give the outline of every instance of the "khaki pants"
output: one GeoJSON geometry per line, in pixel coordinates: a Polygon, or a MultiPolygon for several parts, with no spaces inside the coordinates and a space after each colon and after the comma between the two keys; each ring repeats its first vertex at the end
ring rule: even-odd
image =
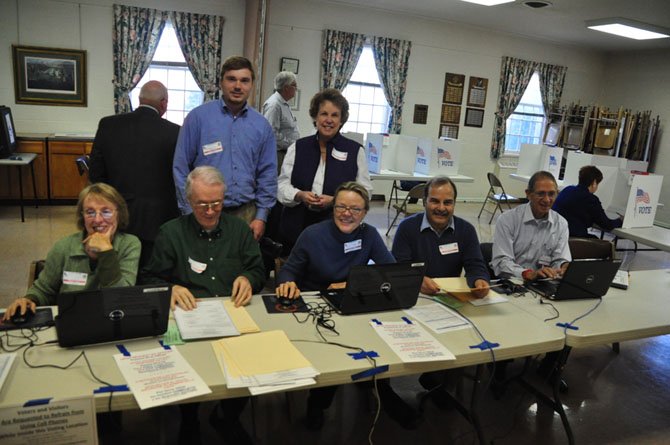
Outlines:
{"type": "Polygon", "coordinates": [[[242,205],[233,209],[223,207],[223,212],[230,215],[235,216],[243,220],[249,224],[255,218],[256,212],[256,206],[254,201],[242,205]]]}

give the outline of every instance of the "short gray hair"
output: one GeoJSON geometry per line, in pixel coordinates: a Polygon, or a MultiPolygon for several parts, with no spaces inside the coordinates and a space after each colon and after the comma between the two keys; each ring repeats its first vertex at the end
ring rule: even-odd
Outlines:
{"type": "Polygon", "coordinates": [[[281,91],[285,87],[290,85],[295,82],[297,84],[297,79],[296,75],[292,72],[288,71],[282,71],[277,74],[274,79],[274,87],[275,91],[281,91]]]}
{"type": "Polygon", "coordinates": [[[207,185],[215,185],[222,184],[224,193],[226,190],[226,185],[222,173],[216,168],[212,166],[199,166],[190,172],[186,179],[185,186],[185,193],[188,200],[190,201],[192,192],[192,185],[193,181],[198,180],[207,185]]]}

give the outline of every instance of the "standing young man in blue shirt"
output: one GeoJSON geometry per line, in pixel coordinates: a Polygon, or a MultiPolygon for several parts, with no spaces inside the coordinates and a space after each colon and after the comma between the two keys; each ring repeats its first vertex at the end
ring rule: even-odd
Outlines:
{"type": "Polygon", "coordinates": [[[221,71],[221,99],[206,103],[192,110],[186,118],[178,139],[174,158],[173,169],[179,207],[184,215],[192,211],[184,192],[185,180],[189,172],[197,166],[208,165],[216,167],[223,173],[227,186],[223,212],[238,216],[248,222],[256,240],[263,236],[268,215],[275,202],[277,191],[277,161],[275,137],[268,121],[247,103],[255,78],[253,67],[249,59],[233,55],[224,61],[221,71]]]}

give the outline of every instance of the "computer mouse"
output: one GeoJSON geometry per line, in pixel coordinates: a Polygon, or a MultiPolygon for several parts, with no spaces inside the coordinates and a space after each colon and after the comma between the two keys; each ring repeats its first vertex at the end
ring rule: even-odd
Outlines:
{"type": "Polygon", "coordinates": [[[25,313],[22,315],[19,308],[11,318],[11,322],[15,325],[19,325],[26,324],[34,318],[35,314],[33,311],[27,308],[25,313]]]}
{"type": "Polygon", "coordinates": [[[277,297],[277,300],[278,304],[284,307],[289,307],[294,305],[294,300],[284,297],[277,297]]]}

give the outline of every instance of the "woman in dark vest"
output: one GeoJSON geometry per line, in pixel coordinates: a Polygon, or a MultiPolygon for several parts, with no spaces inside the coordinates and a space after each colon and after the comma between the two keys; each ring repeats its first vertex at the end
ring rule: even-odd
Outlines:
{"type": "Polygon", "coordinates": [[[355,181],[364,186],[371,195],[372,189],[364,148],[354,141],[346,138],[340,134],[340,129],[347,121],[349,114],[349,105],[346,99],[338,90],[329,88],[318,93],[311,99],[309,111],[317,131],[315,135],[301,138],[289,147],[285,156],[278,181],[278,201],[284,206],[280,224],[280,232],[284,243],[290,250],[304,228],[332,217],[333,193],[342,182],[355,181]]]}

